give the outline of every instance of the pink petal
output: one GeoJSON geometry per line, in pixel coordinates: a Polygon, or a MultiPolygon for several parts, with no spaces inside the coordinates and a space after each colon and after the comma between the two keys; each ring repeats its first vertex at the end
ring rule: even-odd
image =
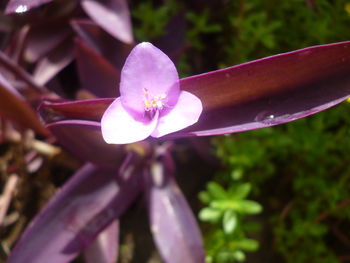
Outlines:
{"type": "Polygon", "coordinates": [[[151,95],[157,95],[166,94],[167,98],[166,104],[171,106],[175,104],[178,98],[180,90],[178,81],[179,77],[175,67],[173,63],[166,54],[148,42],[144,42],[137,45],[131,52],[126,61],[121,73],[121,77],[120,90],[123,106],[132,111],[141,115],[144,115],[144,90],[147,89],[151,95]]]}
{"type": "Polygon", "coordinates": [[[202,111],[202,104],[199,98],[194,95],[190,93],[185,91],[181,91],[177,104],[165,115],[159,117],[158,124],[154,131],[152,132],[151,136],[157,138],[165,135],[185,128],[197,122],[200,115],[202,111]]]}
{"type": "Polygon", "coordinates": [[[125,110],[121,103],[120,96],[109,106],[102,117],[101,124],[102,135],[105,141],[110,144],[122,144],[131,143],[142,140],[146,138],[151,134],[155,127],[157,123],[158,117],[157,113],[152,120],[147,120],[145,117],[144,121],[138,121],[134,119],[132,115],[130,115],[128,111],[125,110]]]}

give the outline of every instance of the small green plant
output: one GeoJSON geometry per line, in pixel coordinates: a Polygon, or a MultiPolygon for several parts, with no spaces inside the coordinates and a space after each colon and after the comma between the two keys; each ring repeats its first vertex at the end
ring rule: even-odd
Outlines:
{"type": "Polygon", "coordinates": [[[350,103],[344,103],[331,111],[327,111],[312,117],[282,126],[235,135],[216,138],[214,142],[217,148],[217,153],[225,165],[227,171],[218,175],[216,179],[220,183],[229,187],[235,184],[232,179],[237,176],[250,182],[253,187],[253,192],[259,199],[264,198],[264,207],[270,214],[267,218],[263,219],[270,229],[274,237],[274,247],[268,254],[280,254],[286,263],[340,263],[348,248],[350,238],[348,233],[343,231],[349,227],[350,211],[350,188],[348,183],[350,179],[349,157],[348,153],[350,148],[350,103]]]}
{"type": "Polygon", "coordinates": [[[202,13],[199,14],[194,12],[188,12],[186,16],[187,20],[189,21],[191,25],[188,31],[187,32],[187,42],[194,48],[200,51],[204,49],[206,43],[202,38],[203,35],[209,35],[215,33],[217,33],[221,31],[221,27],[220,25],[216,23],[212,23],[210,20],[210,16],[211,12],[210,13],[209,9],[205,9],[202,13]]]}
{"type": "Polygon", "coordinates": [[[205,239],[207,250],[207,262],[240,262],[244,260],[246,251],[254,251],[258,249],[258,242],[247,237],[246,233],[256,228],[254,224],[243,224],[247,215],[256,214],[260,213],[262,209],[261,205],[254,201],[246,199],[251,189],[250,183],[237,183],[226,190],[221,186],[213,181],[207,184],[207,190],[200,193],[199,197],[201,201],[207,205],[199,212],[199,218],[204,222],[208,222],[217,227],[212,230],[210,234],[206,235],[205,239]]]}
{"type": "Polygon", "coordinates": [[[173,1],[169,1],[169,4],[156,7],[149,1],[144,1],[146,2],[141,2],[138,6],[131,10],[131,13],[137,24],[135,25],[134,30],[136,37],[139,41],[149,41],[161,36],[166,33],[165,28],[169,20],[174,14],[176,8],[173,1]]]}

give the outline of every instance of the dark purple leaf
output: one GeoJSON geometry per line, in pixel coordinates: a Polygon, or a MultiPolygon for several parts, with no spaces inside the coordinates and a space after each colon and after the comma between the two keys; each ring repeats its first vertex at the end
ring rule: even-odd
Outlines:
{"type": "Polygon", "coordinates": [[[342,101],[350,95],[350,42],[344,42],[327,45],[312,47],[270,57],[232,67],[187,78],[181,80],[181,89],[190,91],[199,97],[203,104],[204,110],[198,122],[187,129],[173,135],[176,136],[195,135],[199,136],[230,133],[266,127],[292,121],[326,109],[342,101]]]}
{"type": "Polygon", "coordinates": [[[63,146],[74,155],[85,161],[89,161],[104,167],[114,167],[117,162],[122,158],[124,153],[123,146],[115,145],[110,145],[105,142],[102,137],[100,123],[98,122],[75,120],[69,120],[67,121],[61,121],[52,123],[46,126],[63,146]]]}
{"type": "Polygon", "coordinates": [[[119,93],[120,72],[113,66],[103,57],[90,47],[81,40],[77,39],[75,43],[76,44],[75,49],[76,58],[79,77],[80,78],[81,88],[88,90],[94,94],[99,97],[117,97],[119,93]]]}
{"type": "Polygon", "coordinates": [[[21,0],[9,0],[5,10],[5,14],[18,14],[17,16],[13,16],[13,19],[23,23],[24,20],[31,24],[41,23],[44,21],[48,22],[54,20],[60,20],[65,19],[74,12],[77,11],[77,6],[78,0],[21,0]]]}
{"type": "Polygon", "coordinates": [[[62,43],[58,47],[54,49],[46,56],[39,61],[34,71],[34,75],[33,76],[36,82],[41,85],[45,85],[49,81],[58,73],[69,64],[73,61],[73,49],[71,40],[68,39],[62,43]]]}
{"type": "Polygon", "coordinates": [[[67,119],[72,119],[94,121],[99,122],[101,119],[103,113],[107,108],[113,101],[115,99],[95,99],[93,100],[86,100],[63,102],[56,102],[44,101],[40,106],[39,110],[46,123],[67,119]]]}
{"type": "Polygon", "coordinates": [[[164,262],[173,263],[204,263],[205,256],[200,232],[195,218],[183,195],[175,182],[173,175],[174,169],[169,156],[163,157],[161,162],[154,162],[151,166],[151,170],[147,188],[147,193],[149,205],[149,213],[151,229],[155,242],[164,262]]]}
{"type": "Polygon", "coordinates": [[[134,45],[132,44],[126,44],[117,40],[103,30],[98,26],[91,21],[87,20],[79,19],[71,21],[72,26],[74,30],[80,38],[101,55],[107,59],[113,65],[119,70],[121,69],[124,63],[126,58],[129,54],[134,45]]]}
{"type": "Polygon", "coordinates": [[[119,226],[119,222],[117,220],[113,222],[100,233],[99,234],[92,244],[87,247],[84,251],[84,257],[86,263],[113,263],[117,261],[118,255],[118,246],[119,226]]]}
{"type": "Polygon", "coordinates": [[[71,34],[71,30],[67,24],[62,24],[61,20],[59,24],[57,21],[50,23],[36,25],[31,27],[28,34],[27,42],[27,46],[24,55],[26,60],[31,63],[35,62],[59,46],[65,39],[69,38],[71,34]]]}
{"type": "Polygon", "coordinates": [[[46,4],[52,1],[53,0],[30,0],[32,1],[24,0],[10,0],[7,5],[5,10],[5,14],[18,13],[23,13],[28,11],[41,5],[46,4]]]}
{"type": "Polygon", "coordinates": [[[48,133],[39,120],[38,116],[36,114],[33,110],[22,97],[0,73],[0,115],[4,117],[21,125],[26,128],[30,128],[43,135],[48,135],[48,133]]]}
{"type": "MultiPolygon", "coordinates": [[[[186,78],[180,80],[181,88],[197,95],[203,103],[203,112],[198,123],[182,131],[173,134],[166,137],[179,137],[195,135],[200,136],[238,132],[266,127],[292,121],[326,109],[342,101],[350,95],[350,42],[343,42],[334,44],[312,47],[266,58],[224,69],[186,78]]],[[[85,101],[86,105],[96,103],[95,116],[102,116],[105,106],[101,106],[101,101],[85,101]]],[[[82,119],[88,119],[90,114],[80,111],[82,119]]],[[[77,113],[76,118],[80,118],[77,113]]]]}
{"type": "Polygon", "coordinates": [[[23,51],[24,51],[28,36],[29,28],[29,26],[25,26],[21,28],[21,29],[14,33],[10,40],[6,45],[4,52],[5,53],[11,58],[13,62],[18,64],[22,62],[21,59],[22,59],[23,51]]]}
{"type": "Polygon", "coordinates": [[[43,93],[48,91],[44,88],[44,87],[37,84],[34,80],[24,69],[19,66],[5,54],[4,53],[0,51],[0,64],[3,68],[11,73],[18,78],[18,80],[25,82],[28,86],[34,90],[39,93],[43,93]]]}
{"type": "MultiPolygon", "coordinates": [[[[134,164],[130,163],[127,170],[123,171],[118,174],[115,170],[104,170],[91,164],[87,164],[74,175],[36,217],[24,233],[14,249],[7,262],[9,263],[28,262],[39,262],[62,263],[69,262],[87,247],[103,229],[120,216],[134,200],[139,193],[140,187],[141,174],[134,164]]],[[[113,164],[118,167],[118,161],[113,164]]]]}
{"type": "Polygon", "coordinates": [[[126,0],[107,0],[101,1],[87,0],[83,0],[81,4],[86,13],[100,26],[110,34],[121,41],[129,44],[133,43],[133,36],[132,31],[131,20],[126,0]]]}

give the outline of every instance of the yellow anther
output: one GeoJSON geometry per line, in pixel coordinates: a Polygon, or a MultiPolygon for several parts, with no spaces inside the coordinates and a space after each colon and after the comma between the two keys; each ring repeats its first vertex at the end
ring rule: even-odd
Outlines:
{"type": "Polygon", "coordinates": [[[150,111],[161,110],[163,109],[165,104],[165,103],[162,101],[166,99],[166,94],[155,95],[149,94],[148,90],[147,89],[143,89],[144,97],[144,101],[145,111],[150,111]]]}
{"type": "Polygon", "coordinates": [[[150,100],[145,99],[147,100],[144,100],[145,107],[146,111],[150,110],[151,105],[149,101],[150,100]]]}

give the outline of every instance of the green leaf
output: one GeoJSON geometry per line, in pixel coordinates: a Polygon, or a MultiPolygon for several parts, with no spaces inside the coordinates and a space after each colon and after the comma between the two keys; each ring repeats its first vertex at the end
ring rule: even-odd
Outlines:
{"type": "Polygon", "coordinates": [[[203,208],[199,213],[199,219],[206,222],[211,222],[215,223],[218,222],[222,214],[222,211],[213,208],[207,207],[205,208],[203,208]]]}
{"type": "Polygon", "coordinates": [[[238,241],[237,242],[236,246],[243,250],[248,251],[256,251],[258,249],[259,245],[259,244],[256,240],[245,238],[246,239],[242,239],[238,241]]]}
{"type": "Polygon", "coordinates": [[[238,262],[243,262],[246,258],[246,257],[243,251],[239,250],[238,250],[233,253],[235,260],[240,261],[238,262]]]}
{"type": "Polygon", "coordinates": [[[201,193],[200,191],[198,198],[199,196],[200,201],[206,204],[208,204],[211,200],[211,198],[208,192],[202,191],[201,193]]]}
{"type": "Polygon", "coordinates": [[[223,187],[218,184],[214,182],[210,182],[209,184],[208,182],[207,188],[210,195],[213,199],[227,199],[228,197],[228,195],[223,187]]]}
{"type": "Polygon", "coordinates": [[[236,213],[232,210],[226,210],[223,216],[223,229],[226,234],[232,234],[236,228],[238,222],[236,213]]]}
{"type": "Polygon", "coordinates": [[[251,190],[251,184],[249,183],[243,183],[232,187],[229,192],[229,196],[234,199],[244,199],[248,195],[251,190]]]}
{"type": "Polygon", "coordinates": [[[254,201],[248,200],[238,200],[237,203],[236,210],[242,213],[251,214],[257,214],[261,212],[262,210],[262,206],[258,203],[254,201]]]}
{"type": "Polygon", "coordinates": [[[258,203],[254,201],[248,200],[215,200],[210,203],[210,207],[222,210],[226,210],[230,209],[243,214],[257,214],[261,212],[262,210],[262,206],[258,203]]]}

